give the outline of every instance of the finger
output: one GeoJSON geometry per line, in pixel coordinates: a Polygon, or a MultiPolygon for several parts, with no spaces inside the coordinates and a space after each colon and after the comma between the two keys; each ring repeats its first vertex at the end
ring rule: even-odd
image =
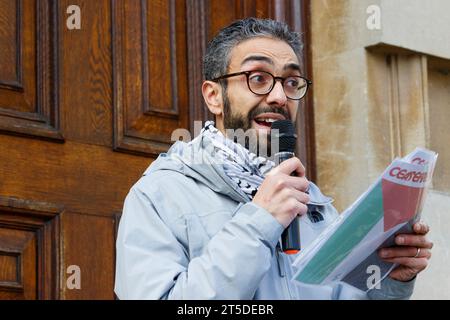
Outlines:
{"type": "Polygon", "coordinates": [[[299,216],[303,215],[307,213],[308,209],[307,205],[298,201],[294,198],[290,198],[290,199],[285,200],[286,208],[290,215],[294,218],[298,215],[299,216]]]}
{"type": "Polygon", "coordinates": [[[401,266],[408,267],[413,269],[420,270],[418,271],[425,269],[428,265],[428,259],[424,258],[420,258],[402,257],[397,257],[399,258],[394,258],[382,259],[387,262],[399,264],[401,266]]]}
{"type": "Polygon", "coordinates": [[[290,175],[295,172],[296,176],[301,177],[305,176],[305,169],[299,158],[295,157],[289,159],[284,161],[279,165],[275,168],[276,172],[281,172],[290,175]]]}
{"type": "Polygon", "coordinates": [[[419,222],[418,222],[413,225],[413,229],[416,234],[420,234],[424,235],[428,233],[430,229],[428,225],[425,223],[421,221],[419,222]]]}
{"type": "Polygon", "coordinates": [[[305,204],[309,203],[310,199],[309,195],[304,192],[292,189],[289,189],[287,195],[287,197],[296,199],[297,201],[302,203],[305,204]]]}
{"type": "Polygon", "coordinates": [[[303,203],[299,202],[298,205],[298,216],[301,216],[307,213],[308,209],[307,205],[306,205],[303,203]]]}
{"type": "Polygon", "coordinates": [[[279,175],[275,176],[269,177],[269,179],[266,183],[270,185],[274,190],[282,191],[287,190],[296,190],[304,192],[308,189],[309,183],[309,181],[305,178],[283,175],[279,175]]]}
{"type": "MultiPolygon", "coordinates": [[[[307,206],[307,203],[308,203],[310,199],[308,194],[292,189],[284,189],[282,192],[282,196],[279,198],[281,202],[286,203],[291,203],[290,207],[292,207],[294,211],[293,214],[298,214],[300,208],[300,206],[303,212],[303,205],[307,206]]],[[[307,207],[306,206],[306,212],[307,211],[307,207]]]]}
{"type": "Polygon", "coordinates": [[[285,176],[283,179],[286,184],[284,185],[287,187],[288,187],[304,192],[308,189],[309,185],[309,181],[304,177],[289,176],[285,176]]]}
{"type": "Polygon", "coordinates": [[[416,257],[415,257],[417,253],[417,247],[391,247],[389,248],[385,248],[379,251],[379,254],[381,258],[393,258],[406,257],[421,258],[425,258],[430,259],[431,257],[431,251],[427,249],[421,249],[418,256],[416,257]]]}
{"type": "Polygon", "coordinates": [[[401,234],[403,235],[398,235],[395,240],[396,244],[404,246],[411,246],[415,247],[431,249],[433,247],[433,243],[426,238],[426,237],[422,235],[408,234],[401,234]]]}

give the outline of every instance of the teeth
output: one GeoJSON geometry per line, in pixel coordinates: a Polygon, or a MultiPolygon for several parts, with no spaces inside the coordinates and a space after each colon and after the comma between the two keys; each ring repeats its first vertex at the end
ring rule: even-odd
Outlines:
{"type": "Polygon", "coordinates": [[[272,122],[276,121],[276,119],[272,119],[271,118],[267,119],[258,119],[258,121],[263,121],[269,123],[274,123],[272,122]]]}

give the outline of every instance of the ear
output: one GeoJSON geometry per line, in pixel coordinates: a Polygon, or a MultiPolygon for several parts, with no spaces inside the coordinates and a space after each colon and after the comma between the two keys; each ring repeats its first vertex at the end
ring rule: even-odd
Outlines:
{"type": "Polygon", "coordinates": [[[215,115],[220,117],[223,113],[222,87],[218,83],[211,81],[204,81],[202,85],[202,94],[205,102],[209,110],[215,115]]]}

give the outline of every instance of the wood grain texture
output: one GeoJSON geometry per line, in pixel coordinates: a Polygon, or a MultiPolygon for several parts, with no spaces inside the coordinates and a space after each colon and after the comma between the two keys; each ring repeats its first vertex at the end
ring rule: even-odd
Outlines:
{"type": "Polygon", "coordinates": [[[59,215],[63,210],[62,206],[44,202],[0,196],[0,252],[5,256],[16,257],[16,265],[14,271],[16,275],[16,280],[0,280],[0,298],[29,299],[54,299],[59,297],[59,248],[59,215]]]}
{"type": "Polygon", "coordinates": [[[22,13],[20,1],[14,1],[0,0],[0,7],[0,34],[4,35],[0,39],[0,55],[2,58],[2,62],[0,70],[0,87],[8,88],[19,90],[23,89],[21,75],[22,75],[21,46],[21,19],[22,13]]]}
{"type": "Polygon", "coordinates": [[[106,215],[111,215],[113,211],[121,211],[124,199],[129,189],[138,179],[151,162],[151,159],[123,154],[114,152],[108,148],[68,141],[62,145],[45,142],[29,140],[18,137],[9,137],[0,135],[0,160],[1,166],[0,195],[7,195],[25,199],[64,204],[67,210],[78,212],[106,215]]]}
{"type": "Polygon", "coordinates": [[[114,149],[118,151],[156,156],[162,152],[167,151],[172,142],[170,138],[173,131],[179,128],[188,128],[189,113],[188,108],[188,86],[186,44],[186,6],[185,1],[128,1],[113,1],[113,31],[114,35],[113,48],[114,72],[114,149]]]}
{"type": "Polygon", "coordinates": [[[71,213],[65,212],[62,216],[62,233],[63,231],[61,269],[62,270],[61,293],[63,299],[114,299],[114,293],[113,293],[115,269],[115,218],[71,213]],[[80,269],[80,289],[70,289],[66,284],[68,278],[71,274],[66,272],[67,268],[72,265],[77,265],[80,269]]]}
{"type": "Polygon", "coordinates": [[[111,44],[111,8],[109,0],[102,0],[90,1],[82,0],[75,3],[80,7],[81,17],[81,30],[67,30],[65,22],[68,16],[64,10],[74,2],[70,0],[59,1],[60,5],[60,18],[59,31],[60,35],[59,49],[60,53],[61,113],[61,127],[66,139],[83,143],[112,147],[112,67],[111,44]]]}
{"type": "Polygon", "coordinates": [[[209,12],[209,0],[186,0],[187,12],[187,34],[188,48],[187,52],[188,62],[189,105],[189,129],[192,134],[195,135],[194,124],[195,121],[199,121],[204,122],[208,120],[213,120],[214,118],[207,108],[202,95],[201,89],[203,81],[203,57],[206,51],[208,36],[209,15],[206,13],[209,12]]]}
{"type": "Polygon", "coordinates": [[[38,264],[36,252],[36,234],[29,231],[17,230],[5,228],[0,226],[0,238],[1,242],[0,253],[0,268],[3,274],[0,280],[0,299],[35,299],[37,296],[37,290],[38,284],[36,274],[38,264]]]}
{"type": "Polygon", "coordinates": [[[56,1],[33,0],[27,1],[18,0],[0,2],[0,26],[2,50],[6,58],[0,60],[1,69],[6,71],[0,72],[0,132],[17,135],[25,135],[30,137],[54,140],[59,143],[64,138],[59,130],[59,121],[57,71],[54,62],[58,60],[56,51],[56,47],[58,38],[55,30],[57,23],[56,13],[58,9],[56,1]]]}
{"type": "Polygon", "coordinates": [[[4,251],[4,249],[0,249],[0,287],[6,284],[21,285],[22,280],[21,277],[22,275],[20,263],[20,253],[12,252],[8,251],[4,251]]]}

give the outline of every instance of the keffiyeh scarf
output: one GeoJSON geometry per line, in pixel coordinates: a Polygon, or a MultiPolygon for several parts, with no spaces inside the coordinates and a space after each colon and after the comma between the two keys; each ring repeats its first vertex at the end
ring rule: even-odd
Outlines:
{"type": "Polygon", "coordinates": [[[201,133],[204,137],[208,137],[213,145],[214,154],[218,161],[223,164],[223,168],[225,173],[237,186],[240,189],[252,200],[258,190],[266,175],[275,165],[275,163],[263,157],[259,157],[240,144],[234,142],[223,135],[214,125],[214,121],[207,121],[201,133]]]}

